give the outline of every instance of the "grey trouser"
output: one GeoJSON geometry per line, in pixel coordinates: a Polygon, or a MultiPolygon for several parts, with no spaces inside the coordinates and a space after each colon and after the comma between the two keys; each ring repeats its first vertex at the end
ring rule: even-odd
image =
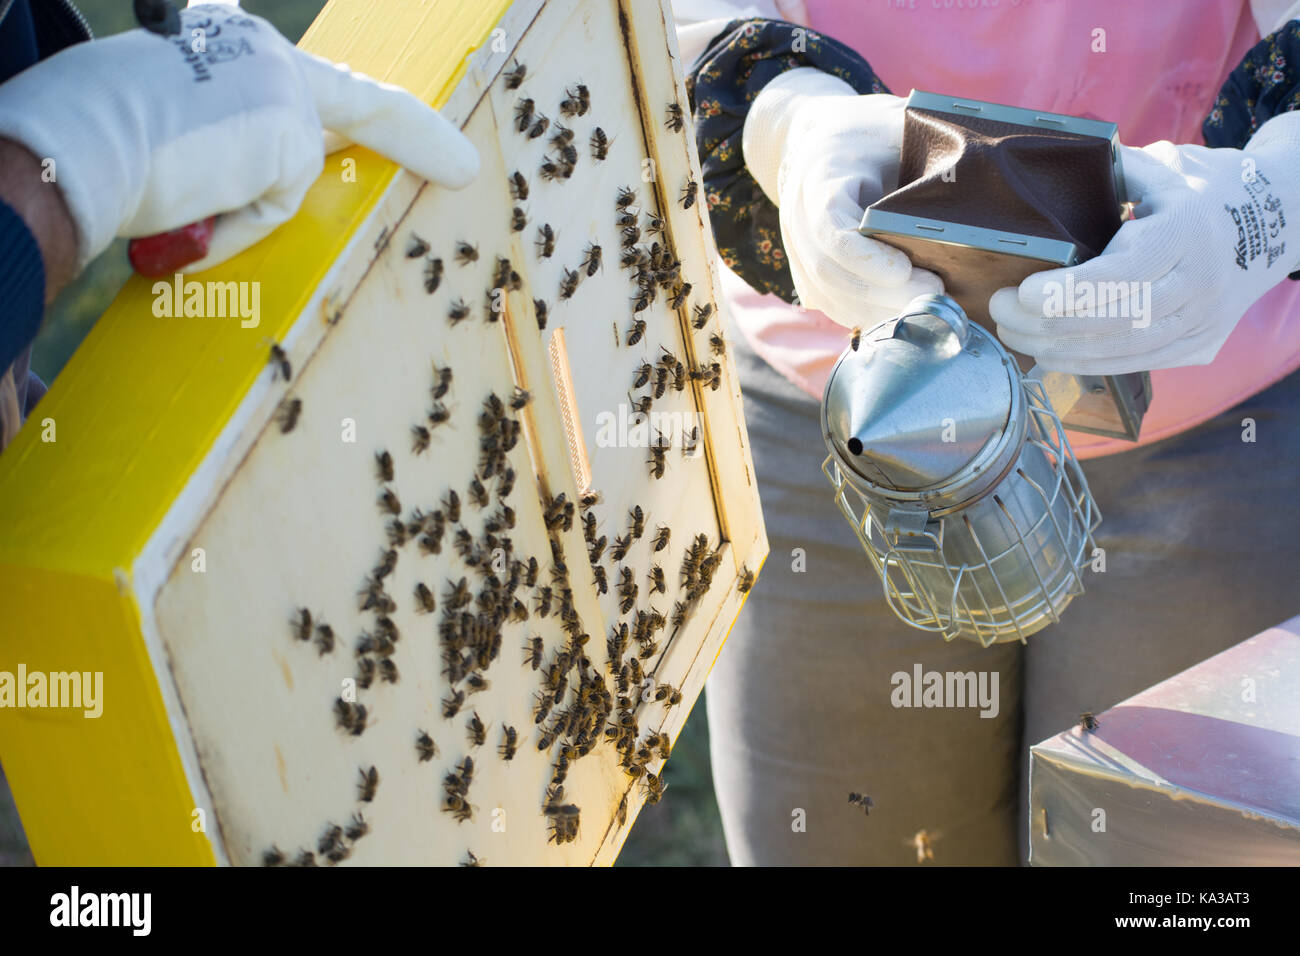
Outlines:
{"type": "Polygon", "coordinates": [[[1103,516],[1096,543],[1106,551],[1106,572],[1086,574],[1087,592],[1068,608],[1061,621],[1020,644],[983,647],[910,629],[893,617],[854,534],[834,507],[820,465],[826,454],[819,434],[818,403],[769,368],[735,332],[729,337],[737,362],[771,553],[706,686],[714,780],[733,864],[915,864],[917,831],[932,834],[933,864],[1015,864],[1027,855],[1027,748],[1078,721],[1083,710],[1099,711],[1300,611],[1300,511],[1295,498],[1300,465],[1300,372],[1226,413],[1172,439],[1084,463],[1085,474],[1103,516]],[[927,672],[997,672],[997,716],[981,717],[979,708],[894,707],[894,673],[912,674],[917,663],[927,672]],[[870,816],[847,801],[850,791],[871,796],[870,816]],[[1256,442],[1242,442],[1243,418],[1256,420],[1256,442]]]}

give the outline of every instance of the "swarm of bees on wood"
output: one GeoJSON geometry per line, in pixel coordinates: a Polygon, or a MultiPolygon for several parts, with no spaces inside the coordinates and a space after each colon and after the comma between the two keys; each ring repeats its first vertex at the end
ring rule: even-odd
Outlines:
{"type": "MultiPolygon", "coordinates": [[[[402,604],[431,621],[446,687],[435,704],[433,718],[459,725],[432,731],[462,753],[441,778],[441,796],[434,808],[460,824],[476,820],[476,760],[516,761],[521,753],[542,752],[551,766],[540,818],[557,847],[579,839],[581,808],[565,798],[564,784],[574,764],[603,746],[616,750],[620,765],[647,805],[659,802],[669,786],[657,766],[672,753],[668,733],[641,727],[652,704],[666,712],[684,701],[681,689],[653,678],[657,661],[711,589],[724,549],[701,532],[683,543],[680,564],[671,558],[672,529],[634,504],[622,525],[600,534],[600,494],[585,490],[577,500],[542,490],[538,503],[550,553],[519,553],[509,533],[534,510],[516,495],[516,474],[534,475],[526,453],[516,458],[532,396],[521,388],[479,399],[458,395],[453,367],[433,362],[425,413],[409,426],[408,454],[431,458],[444,441],[465,442],[465,417],[476,424],[477,467],[457,485],[412,502],[396,486],[400,465],[389,448],[372,454],[383,546],[358,591],[358,606],[372,621],[352,644],[304,607],[290,621],[293,640],[314,646],[319,656],[332,655],[339,644],[354,648],[356,690],[371,691],[401,680],[395,653],[405,642],[392,616],[402,604]],[[521,727],[482,719],[470,699],[491,686],[486,673],[501,655],[507,627],[545,619],[548,631],[558,622],[562,640],[526,635],[520,663],[538,682],[521,727]],[[586,562],[599,595],[610,594],[621,617],[606,636],[604,668],[589,657],[590,634],[575,601],[575,573],[564,543],[577,524],[582,530],[586,562]],[[422,574],[398,594],[391,583],[398,564],[433,557],[443,570],[461,562],[464,571],[422,574]],[[648,603],[677,589],[671,613],[648,603]],[[645,568],[628,563],[638,546],[653,558],[645,568]]],[[[643,206],[636,189],[622,185],[613,198],[611,213],[618,243],[584,237],[552,296],[560,304],[580,296],[582,283],[617,265],[632,287],[625,325],[615,325],[615,347],[652,349],[649,306],[660,301],[708,344],[701,357],[679,356],[666,345],[637,364],[630,401],[643,414],[672,394],[720,389],[726,344],[720,331],[710,331],[714,305],[694,303],[664,217],[643,206]]],[[[563,184],[583,163],[601,163],[618,154],[614,137],[583,119],[592,109],[591,90],[582,82],[567,84],[558,103],[547,105],[529,92],[527,67],[516,59],[500,80],[514,98],[509,123],[514,135],[539,142],[545,157],[531,174],[518,169],[507,176],[509,235],[535,229],[520,240],[542,261],[557,256],[559,232],[526,206],[540,181],[563,184]]],[[[510,259],[463,237],[444,246],[412,232],[401,255],[411,262],[427,296],[480,268],[491,273],[484,322],[499,322],[502,294],[523,290],[523,279],[510,259]]],[[[272,845],[263,855],[265,865],[312,865],[341,863],[372,827],[359,809],[344,824],[327,823],[314,846],[289,854],[272,845]]],[[[374,721],[368,706],[345,694],[333,702],[333,723],[342,737],[360,738],[374,721]]],[[[656,431],[645,466],[652,480],[663,479],[674,466],[672,437],[656,431]]],[[[442,754],[429,729],[413,729],[413,764],[429,763],[442,754]]],[[[466,296],[456,295],[445,311],[448,329],[475,326],[466,296]]],[[[379,770],[372,766],[360,769],[357,803],[370,805],[378,794],[379,770]]],[[[689,210],[697,200],[698,185],[689,178],[660,198],[689,210]]],[[[276,415],[282,433],[292,432],[302,412],[302,400],[285,398],[276,415]]],[[[290,381],[293,368],[283,347],[272,343],[269,360],[275,378],[290,381]]],[[[547,295],[528,295],[540,331],[546,329],[552,309],[547,295]]],[[[665,128],[678,134],[686,129],[683,108],[673,102],[666,107],[665,128]]],[[[693,459],[702,442],[698,425],[682,435],[681,454],[693,459]]],[[[460,865],[481,867],[486,860],[466,849],[460,865]]],[[[615,815],[620,827],[629,817],[626,793],[615,815]]],[[[755,575],[744,568],[738,589],[748,592],[755,575]]]]}

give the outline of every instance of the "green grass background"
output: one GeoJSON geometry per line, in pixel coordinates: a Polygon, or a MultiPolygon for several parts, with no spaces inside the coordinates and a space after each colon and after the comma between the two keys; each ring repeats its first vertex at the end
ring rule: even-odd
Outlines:
{"type": "MultiPolygon", "coordinates": [[[[713,792],[708,744],[707,719],[703,696],[694,708],[664,773],[668,788],[660,804],[643,809],[617,863],[621,866],[659,866],[727,865],[727,859],[718,810],[713,792]]],[[[52,381],[130,275],[124,241],[118,241],[57,298],[48,311],[33,352],[32,366],[47,384],[52,381]]],[[[267,18],[285,35],[296,42],[324,5],[320,0],[246,0],[241,5],[245,10],[267,18]]],[[[131,0],[74,0],[98,37],[135,27],[131,0]]]]}

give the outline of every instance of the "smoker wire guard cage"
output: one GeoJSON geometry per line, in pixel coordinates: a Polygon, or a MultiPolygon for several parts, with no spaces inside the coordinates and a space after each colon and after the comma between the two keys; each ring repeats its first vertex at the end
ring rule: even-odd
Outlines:
{"type": "Polygon", "coordinates": [[[1050,491],[1025,472],[1023,447],[1004,477],[976,500],[933,515],[919,534],[886,528],[887,506],[873,502],[845,473],[831,452],[821,467],[833,488],[837,506],[852,527],[882,585],[885,599],[898,619],[919,630],[941,633],[946,642],[960,636],[978,641],[984,647],[1014,639],[1026,644],[1028,636],[1056,621],[1068,603],[1085,590],[1080,571],[1090,561],[1095,543],[1092,534],[1102,520],[1078,462],[1070,448],[1060,418],[1052,408],[1039,381],[1021,377],[1024,400],[1024,446],[1040,449],[1053,474],[1050,491]],[[990,556],[972,522],[968,511],[989,497],[1016,539],[1007,547],[990,556]],[[1023,530],[1000,492],[1014,476],[1042,502],[1044,510],[1023,530]],[[945,534],[951,521],[958,521],[983,560],[954,566],[945,559],[945,534]],[[998,567],[1014,563],[1032,568],[1037,587],[1013,602],[998,577],[998,567]],[[1064,573],[1049,586],[1040,571],[1037,556],[1053,546],[1070,558],[1064,573]],[[951,589],[942,595],[926,585],[926,577],[947,582],[951,589]],[[1058,520],[1058,503],[1064,507],[1068,522],[1058,520]],[[850,492],[859,500],[860,516],[849,499],[850,492]],[[971,592],[978,600],[972,609],[971,592]]]}

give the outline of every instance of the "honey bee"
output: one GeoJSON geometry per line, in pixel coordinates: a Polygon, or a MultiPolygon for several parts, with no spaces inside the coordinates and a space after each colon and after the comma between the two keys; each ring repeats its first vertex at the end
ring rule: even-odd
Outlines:
{"type": "Polygon", "coordinates": [[[661,566],[653,565],[648,579],[652,582],[651,593],[662,593],[666,594],[666,582],[664,573],[661,566]]]}
{"type": "Polygon", "coordinates": [[[316,628],[316,636],[315,643],[320,656],[333,652],[335,645],[335,636],[332,627],[324,623],[319,623],[316,628]]]}
{"type": "Polygon", "coordinates": [[[431,434],[428,429],[421,425],[411,426],[412,440],[412,453],[417,454],[421,454],[428,450],[431,440],[431,434]]]}
{"type": "Polygon", "coordinates": [[[545,181],[553,181],[560,178],[565,178],[566,168],[548,157],[546,157],[539,168],[539,173],[545,181]]]}
{"type": "Polygon", "coordinates": [[[624,560],[628,550],[632,543],[631,539],[620,536],[615,538],[614,544],[610,552],[612,560],[616,562],[620,562],[624,560]]]}
{"type": "Polygon", "coordinates": [[[726,353],[726,347],[724,338],[719,334],[710,335],[710,347],[714,354],[720,356],[726,353]]]}
{"type": "MultiPolygon", "coordinates": [[[[690,283],[682,283],[677,289],[669,298],[669,306],[674,309],[681,308],[687,301],[692,287],[690,283]]],[[[717,335],[712,338],[718,342],[722,341],[717,335]]]]}
{"type": "Polygon", "coordinates": [[[537,604],[537,610],[540,617],[547,617],[550,613],[553,595],[552,591],[550,587],[543,586],[539,588],[536,596],[537,604]]]}
{"type": "Polygon", "coordinates": [[[1080,717],[1080,725],[1083,730],[1087,732],[1094,732],[1100,727],[1099,722],[1091,711],[1084,711],[1080,717]]]}
{"type": "Polygon", "coordinates": [[[645,517],[643,509],[640,505],[635,505],[629,512],[630,536],[632,540],[637,540],[644,534],[644,523],[645,517]]]}
{"type": "Polygon", "coordinates": [[[521,172],[515,171],[509,178],[509,182],[512,198],[518,201],[524,201],[528,199],[529,193],[529,187],[527,181],[521,172]]]}
{"type": "Polygon", "coordinates": [[[527,218],[523,209],[519,206],[515,206],[512,211],[511,222],[511,231],[518,232],[522,232],[527,223],[527,218]]]}
{"type": "Polygon", "coordinates": [[[658,366],[655,372],[655,381],[653,391],[655,400],[661,400],[667,389],[669,370],[663,366],[658,366]]]}
{"type": "Polygon", "coordinates": [[[440,286],[444,273],[444,266],[442,258],[430,258],[426,260],[423,276],[423,285],[427,294],[433,294],[440,286]]]}
{"type": "Polygon", "coordinates": [[[449,583],[451,588],[444,595],[443,602],[446,609],[453,611],[458,610],[469,604],[471,598],[466,577],[462,577],[459,581],[453,584],[449,583]]]}
{"type": "Polygon", "coordinates": [[[602,249],[597,243],[589,243],[584,251],[584,257],[580,266],[585,268],[586,274],[589,277],[593,276],[602,267],[602,249]]]}
{"type": "Polygon", "coordinates": [[[452,490],[448,492],[448,497],[442,501],[446,514],[446,520],[452,523],[459,523],[461,514],[459,497],[456,491],[452,490]]]}
{"type": "Polygon", "coordinates": [[[477,261],[479,257],[477,246],[464,241],[457,241],[455,248],[455,256],[457,261],[460,265],[464,266],[477,261]]]}
{"type": "Polygon", "coordinates": [[[646,461],[650,467],[650,474],[656,479],[662,479],[666,472],[666,448],[655,446],[650,449],[652,458],[646,461]]]}
{"type": "Polygon", "coordinates": [[[623,827],[626,823],[628,810],[627,799],[627,795],[624,793],[616,812],[616,822],[619,827],[623,827]]]}
{"type": "Polygon", "coordinates": [[[596,127],[592,132],[589,143],[594,161],[602,161],[607,158],[610,144],[610,141],[606,133],[600,127],[596,127]]]}
{"type": "Polygon", "coordinates": [[[750,591],[755,581],[755,574],[744,565],[742,565],[741,573],[737,588],[740,593],[744,594],[750,591]]]}
{"type": "Polygon", "coordinates": [[[544,657],[544,644],[543,639],[539,636],[533,636],[524,646],[525,653],[524,664],[530,666],[532,670],[537,671],[541,667],[544,657]]]}
{"type": "Polygon", "coordinates": [[[465,694],[463,691],[455,691],[453,690],[449,697],[442,700],[443,710],[443,717],[446,719],[452,719],[458,713],[460,708],[464,704],[465,694]]]}
{"type": "Polygon", "coordinates": [[[597,565],[592,568],[595,581],[598,593],[602,595],[608,593],[608,586],[605,567],[597,565]]]}
{"type": "Polygon", "coordinates": [[[391,489],[385,488],[378,500],[379,505],[382,510],[394,516],[400,515],[401,509],[400,501],[391,489]]]}
{"type": "Polygon", "coordinates": [[[683,453],[690,458],[694,456],[698,447],[700,439],[700,430],[699,426],[694,426],[692,430],[683,442],[683,453]]]}
{"type": "Polygon", "coordinates": [[[364,689],[368,689],[373,683],[375,671],[375,664],[374,660],[368,657],[362,657],[358,659],[358,674],[356,680],[358,688],[364,689]]]}
{"type": "Polygon", "coordinates": [[[524,585],[530,588],[535,587],[538,578],[539,570],[539,566],[536,557],[530,556],[526,568],[524,575],[524,585]]]}
{"type": "Polygon", "coordinates": [[[618,209],[626,209],[636,202],[636,194],[634,190],[627,186],[623,186],[619,188],[616,200],[616,205],[618,209]]]}
{"type": "Polygon", "coordinates": [[[343,828],[335,824],[328,824],[325,831],[318,840],[318,852],[323,855],[328,855],[338,847],[343,836],[343,828]]]}
{"type": "Polygon", "coordinates": [[[550,713],[554,699],[552,695],[548,693],[542,692],[534,695],[536,702],[534,706],[534,721],[536,725],[542,724],[550,713]]]}
{"type": "Polygon", "coordinates": [[[562,301],[570,299],[576,291],[580,280],[580,273],[566,268],[563,271],[563,278],[560,285],[559,297],[562,301]]]}
{"type": "Polygon", "coordinates": [[[390,549],[383,553],[380,564],[371,572],[374,579],[380,581],[394,570],[397,560],[397,551],[390,549]]]}
{"type": "Polygon", "coordinates": [[[656,553],[663,550],[668,546],[671,535],[671,529],[665,525],[659,525],[653,540],[653,552],[656,553]]]}
{"type": "Polygon", "coordinates": [[[606,536],[602,535],[592,542],[591,541],[588,552],[589,563],[595,566],[597,562],[601,559],[607,544],[607,540],[606,536]]]}
{"type": "Polygon", "coordinates": [[[471,503],[479,508],[483,508],[487,506],[489,502],[489,497],[486,488],[478,478],[474,477],[470,482],[468,492],[471,503]]]}
{"type": "Polygon", "coordinates": [[[532,124],[535,113],[535,104],[532,98],[523,98],[516,103],[514,110],[515,123],[517,132],[522,133],[526,132],[532,124]]]}
{"type": "Polygon", "coordinates": [[[645,333],[647,325],[645,319],[635,319],[627,335],[627,346],[633,346],[642,340],[645,333]]]}
{"type": "Polygon", "coordinates": [[[527,135],[529,139],[536,139],[544,135],[550,124],[549,119],[543,115],[537,113],[537,117],[529,129],[527,135]]]}
{"type": "Polygon", "coordinates": [[[282,434],[287,434],[295,428],[301,413],[303,403],[301,399],[296,397],[291,399],[285,399],[278,405],[276,413],[276,421],[282,434]]]}
{"type": "Polygon", "coordinates": [[[643,782],[646,792],[646,805],[652,805],[658,803],[661,799],[668,786],[661,776],[656,775],[652,773],[647,773],[643,782]]]}
{"type": "Polygon", "coordinates": [[[287,381],[292,377],[292,366],[285,350],[277,343],[272,343],[270,351],[269,363],[274,365],[273,380],[277,374],[287,381]]]}
{"type": "Polygon", "coordinates": [[[300,608],[295,616],[291,621],[294,630],[294,634],[297,639],[301,641],[306,641],[310,639],[312,632],[312,617],[309,611],[305,608],[300,608]]]}
{"type": "Polygon", "coordinates": [[[470,312],[470,308],[463,298],[459,298],[450,304],[448,312],[448,318],[450,323],[453,327],[468,317],[470,312]]]}
{"type": "Polygon", "coordinates": [[[473,852],[466,850],[466,859],[459,864],[463,867],[481,867],[486,863],[485,859],[477,857],[473,852]]]}
{"type": "Polygon", "coordinates": [[[377,769],[372,765],[368,770],[364,769],[359,771],[360,780],[358,785],[359,797],[360,802],[372,802],[375,796],[380,779],[377,769]]]}
{"type": "Polygon", "coordinates": [[[633,382],[633,388],[640,388],[646,385],[649,381],[654,369],[648,362],[643,362],[638,369],[633,382]]]}
{"type": "Polygon", "coordinates": [[[406,253],[407,259],[414,259],[423,257],[429,250],[429,244],[423,239],[416,234],[412,232],[406,253]]]}
{"type": "Polygon", "coordinates": [[[484,742],[486,738],[486,728],[475,710],[466,724],[469,739],[472,746],[481,746],[484,742]]]}
{"type": "Polygon", "coordinates": [[[543,300],[534,298],[533,302],[538,324],[539,330],[545,330],[548,320],[548,308],[547,303],[543,300]]]}
{"type": "Polygon", "coordinates": [[[588,112],[590,105],[590,95],[587,85],[580,83],[571,89],[566,89],[566,98],[561,104],[561,112],[566,116],[582,116],[588,112]]]}
{"type": "Polygon", "coordinates": [[[378,663],[378,668],[381,679],[388,683],[393,684],[399,682],[400,673],[395,662],[389,657],[382,657],[378,663]]]}
{"type": "Polygon", "coordinates": [[[622,228],[620,232],[620,240],[622,248],[626,250],[634,246],[640,240],[641,234],[640,228],[634,225],[630,225],[622,228]]]}
{"type": "Polygon", "coordinates": [[[713,306],[710,302],[703,305],[698,305],[693,307],[693,317],[692,324],[694,329],[701,330],[704,328],[712,314],[713,306]]]}
{"type": "MultiPolygon", "coordinates": [[[[652,300],[652,295],[648,292],[642,291],[633,297],[633,310],[634,314],[644,311],[648,308],[652,300]]],[[[644,331],[643,327],[636,337],[639,340],[644,331]]],[[[638,324],[643,326],[645,322],[641,321],[638,324]]],[[[617,341],[617,325],[615,328],[617,341]]],[[[629,333],[630,338],[633,333],[629,333]]]]}
{"type": "Polygon", "coordinates": [[[511,70],[503,71],[503,78],[506,89],[511,90],[517,89],[522,83],[526,75],[526,67],[516,59],[514,68],[511,70]]]}
{"type": "Polygon", "coordinates": [[[512,760],[516,754],[518,742],[518,737],[517,730],[513,727],[506,725],[503,729],[503,739],[499,749],[499,753],[502,759],[506,761],[512,760]]]}
{"type": "Polygon", "coordinates": [[[293,864],[296,867],[316,867],[315,854],[305,849],[300,851],[293,864]]]}
{"type": "Polygon", "coordinates": [[[268,850],[264,851],[262,858],[262,865],[268,867],[280,866],[284,864],[286,859],[285,854],[278,847],[273,844],[268,850]]]}
{"type": "Polygon", "coordinates": [[[426,762],[439,754],[438,746],[427,732],[421,731],[416,741],[416,748],[419,762],[426,762]]]}
{"type": "Polygon", "coordinates": [[[688,179],[683,188],[680,200],[682,204],[683,208],[690,209],[694,204],[696,199],[697,187],[697,183],[692,179],[688,179]]]}
{"type": "Polygon", "coordinates": [[[354,813],[350,821],[345,830],[345,834],[349,840],[354,842],[366,835],[369,831],[369,825],[360,812],[354,813]]]}
{"type": "Polygon", "coordinates": [[[674,102],[668,105],[666,110],[667,116],[665,124],[666,128],[673,132],[681,132],[684,127],[684,117],[682,108],[678,103],[674,102]]]}
{"type": "Polygon", "coordinates": [[[390,453],[386,451],[380,451],[375,454],[378,477],[381,483],[388,483],[394,481],[394,471],[393,460],[390,453]]]}
{"type": "Polygon", "coordinates": [[[918,864],[934,859],[933,844],[941,835],[937,833],[931,833],[924,829],[920,829],[908,843],[916,850],[918,864]]]}
{"type": "Polygon", "coordinates": [[[573,131],[561,124],[557,123],[555,127],[555,131],[549,141],[551,146],[556,149],[561,149],[572,144],[574,137],[573,131]]]}
{"type": "Polygon", "coordinates": [[[874,802],[870,796],[855,792],[850,792],[848,802],[863,809],[865,815],[869,815],[870,809],[874,807],[874,802]]]}
{"type": "Polygon", "coordinates": [[[354,736],[360,736],[365,730],[367,718],[367,711],[364,705],[357,704],[344,701],[340,699],[336,699],[334,707],[337,722],[340,727],[348,731],[354,736]]]}

